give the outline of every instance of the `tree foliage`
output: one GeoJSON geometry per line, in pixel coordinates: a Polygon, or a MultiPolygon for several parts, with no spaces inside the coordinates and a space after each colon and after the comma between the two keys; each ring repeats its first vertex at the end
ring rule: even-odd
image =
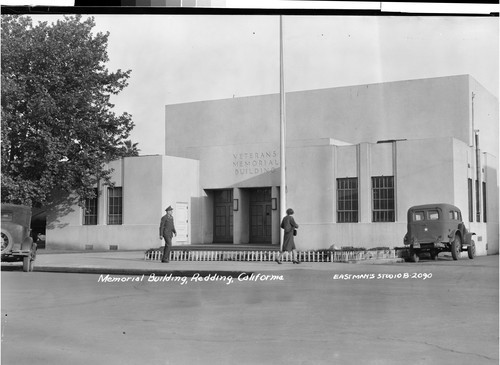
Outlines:
{"type": "Polygon", "coordinates": [[[138,156],[140,151],[140,149],[138,149],[138,143],[134,143],[130,140],[127,140],[122,143],[120,147],[121,149],[121,155],[124,157],[129,157],[138,156]]]}
{"type": "Polygon", "coordinates": [[[86,198],[93,196],[95,184],[99,181],[109,181],[110,171],[105,168],[105,163],[123,156],[126,151],[125,143],[134,125],[130,114],[116,115],[112,110],[113,106],[109,97],[125,89],[131,70],[111,72],[106,68],[108,33],[93,33],[94,18],[83,19],[79,16],[69,16],[50,24],[43,22],[34,24],[29,16],[3,15],[1,29],[1,118],[2,202],[39,206],[50,202],[54,191],[77,194],[81,202],[86,198]]]}

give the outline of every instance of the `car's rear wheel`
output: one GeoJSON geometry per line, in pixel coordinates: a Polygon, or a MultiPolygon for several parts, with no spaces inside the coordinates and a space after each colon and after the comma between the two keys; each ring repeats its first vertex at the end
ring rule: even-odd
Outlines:
{"type": "Polygon", "coordinates": [[[431,250],[430,252],[430,256],[431,260],[437,260],[438,258],[438,251],[436,250],[431,250]]]}
{"type": "Polygon", "coordinates": [[[12,247],[13,241],[12,237],[9,232],[2,230],[1,233],[1,252],[3,253],[7,251],[12,247]]]}
{"type": "Polygon", "coordinates": [[[476,255],[475,241],[471,241],[471,244],[468,246],[467,250],[469,259],[473,259],[476,255]]]}
{"type": "Polygon", "coordinates": [[[453,260],[457,260],[459,259],[461,250],[462,244],[460,236],[456,235],[451,245],[451,252],[453,260]]]}

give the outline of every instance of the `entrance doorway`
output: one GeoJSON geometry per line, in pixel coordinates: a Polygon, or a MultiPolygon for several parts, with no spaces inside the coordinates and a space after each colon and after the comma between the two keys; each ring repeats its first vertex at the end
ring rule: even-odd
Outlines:
{"type": "Polygon", "coordinates": [[[176,202],[175,213],[175,219],[176,233],[177,231],[176,238],[176,243],[187,244],[189,243],[189,207],[187,202],[176,202]]]}
{"type": "Polygon", "coordinates": [[[272,243],[272,229],[271,188],[258,188],[250,190],[250,238],[251,243],[272,243]]]}
{"type": "Polygon", "coordinates": [[[45,210],[38,211],[35,207],[32,211],[33,211],[31,221],[31,236],[33,241],[37,243],[37,249],[46,249],[46,234],[47,218],[47,214],[45,210]]]}
{"type": "Polygon", "coordinates": [[[233,243],[233,193],[232,189],[227,189],[223,190],[214,190],[214,232],[213,243],[233,243]]]}

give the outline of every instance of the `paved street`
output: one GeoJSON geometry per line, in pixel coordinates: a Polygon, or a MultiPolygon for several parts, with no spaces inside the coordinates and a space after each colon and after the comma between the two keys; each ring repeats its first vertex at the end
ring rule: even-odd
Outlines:
{"type": "Polygon", "coordinates": [[[254,275],[232,278],[207,274],[199,277],[188,277],[181,274],[152,276],[57,273],[42,272],[24,273],[13,266],[4,267],[2,274],[2,364],[310,364],[498,364],[498,255],[456,261],[446,258],[434,261],[385,265],[371,265],[318,263],[294,268],[290,263],[269,271],[269,263],[261,263],[267,268],[261,272],[253,270],[254,275]]]}

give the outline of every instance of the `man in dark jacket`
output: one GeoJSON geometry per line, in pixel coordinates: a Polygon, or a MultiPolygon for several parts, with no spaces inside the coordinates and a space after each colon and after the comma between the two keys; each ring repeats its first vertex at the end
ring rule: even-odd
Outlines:
{"type": "Polygon", "coordinates": [[[174,234],[176,237],[176,232],[174,224],[174,220],[172,214],[173,209],[170,205],[166,210],[167,214],[162,217],[159,230],[160,238],[165,240],[165,245],[163,254],[162,258],[162,262],[167,263],[169,262],[170,252],[172,244],[172,238],[174,234]]]}

